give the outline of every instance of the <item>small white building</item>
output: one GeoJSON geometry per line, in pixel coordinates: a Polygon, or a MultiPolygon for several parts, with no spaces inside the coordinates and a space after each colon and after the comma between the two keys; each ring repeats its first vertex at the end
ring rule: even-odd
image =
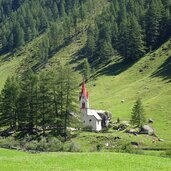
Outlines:
{"type": "Polygon", "coordinates": [[[80,94],[79,101],[80,99],[80,109],[82,117],[82,121],[85,127],[86,126],[92,127],[92,130],[97,131],[101,131],[103,128],[104,127],[108,125],[110,117],[108,116],[107,112],[100,110],[90,109],[89,106],[89,100],[88,93],[85,86],[85,82],[83,80],[82,86],[82,90],[80,94]]]}

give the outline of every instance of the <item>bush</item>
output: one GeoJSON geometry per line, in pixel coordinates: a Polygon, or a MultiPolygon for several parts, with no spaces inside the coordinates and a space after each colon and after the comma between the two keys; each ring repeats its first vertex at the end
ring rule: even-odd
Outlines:
{"type": "Polygon", "coordinates": [[[53,152],[62,151],[63,149],[63,143],[57,138],[53,137],[49,139],[48,142],[48,151],[53,152]]]}
{"type": "Polygon", "coordinates": [[[69,147],[68,152],[81,152],[81,149],[79,144],[74,142],[71,142],[70,146],[69,147]]]}
{"type": "Polygon", "coordinates": [[[25,145],[25,149],[29,151],[37,151],[38,142],[37,141],[33,141],[31,142],[27,142],[25,145]]]}
{"type": "Polygon", "coordinates": [[[11,136],[11,137],[4,138],[0,139],[0,147],[3,148],[11,148],[9,149],[15,148],[19,148],[20,146],[20,144],[17,140],[13,139],[15,138],[11,136]]]}
{"type": "Polygon", "coordinates": [[[89,150],[89,152],[97,152],[97,146],[92,146],[89,150]]]}
{"type": "Polygon", "coordinates": [[[137,147],[134,147],[133,144],[132,146],[130,142],[125,142],[127,143],[123,143],[117,148],[117,152],[129,153],[138,154],[143,154],[143,151],[141,150],[137,147]]]}
{"type": "Polygon", "coordinates": [[[42,152],[47,151],[48,151],[48,145],[47,141],[45,137],[41,137],[41,140],[38,142],[37,147],[38,152],[39,151],[44,151],[42,152]]]}
{"type": "Polygon", "coordinates": [[[26,142],[24,146],[25,146],[25,149],[30,151],[31,150],[36,151],[40,151],[45,152],[45,151],[49,152],[53,152],[62,151],[63,149],[63,145],[62,143],[58,138],[52,137],[48,139],[44,137],[41,137],[40,141],[34,141],[26,142]]]}
{"type": "Polygon", "coordinates": [[[92,132],[93,128],[92,126],[85,126],[84,128],[83,126],[83,131],[88,131],[92,132]]]}
{"type": "Polygon", "coordinates": [[[97,144],[96,147],[97,151],[101,151],[102,149],[102,145],[101,144],[97,144]]]}

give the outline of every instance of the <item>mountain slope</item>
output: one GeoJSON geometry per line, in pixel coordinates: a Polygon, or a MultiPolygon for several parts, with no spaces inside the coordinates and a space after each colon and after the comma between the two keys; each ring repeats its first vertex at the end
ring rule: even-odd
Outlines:
{"type": "Polygon", "coordinates": [[[139,97],[141,97],[145,108],[146,117],[154,119],[154,127],[158,134],[169,140],[171,137],[171,125],[171,108],[170,104],[171,98],[171,49],[171,40],[170,40],[162,46],[157,50],[153,52],[148,54],[136,63],[134,65],[130,66],[121,62],[114,63],[104,68],[99,72],[94,80],[89,82],[88,87],[89,92],[90,96],[90,103],[91,107],[109,110],[112,112],[115,120],[118,116],[121,120],[130,119],[132,107],[135,101],[139,97]],[[119,74],[116,73],[119,65],[119,69],[127,69],[119,74]],[[120,102],[125,99],[125,104],[120,102]]]}
{"type": "MultiPolygon", "coordinates": [[[[136,98],[141,97],[143,102],[147,118],[151,118],[155,121],[153,125],[156,130],[157,134],[167,140],[171,140],[171,109],[170,105],[171,99],[171,50],[171,39],[160,47],[160,48],[153,52],[149,53],[143,57],[137,62],[133,64],[122,60],[121,58],[113,55],[112,62],[100,68],[93,63],[91,67],[98,69],[92,75],[87,85],[90,96],[90,106],[94,108],[109,110],[113,113],[114,119],[119,118],[122,120],[129,120],[131,115],[131,110],[136,98]],[[120,102],[125,99],[125,104],[120,102]]],[[[0,57],[0,91],[3,87],[4,83],[8,76],[17,74],[29,67],[31,67],[36,71],[40,71],[45,67],[49,67],[53,68],[59,61],[62,63],[68,63],[73,66],[78,75],[80,82],[82,81],[83,61],[84,57],[90,58],[84,54],[88,54],[84,50],[87,39],[87,28],[96,18],[102,11],[104,4],[106,4],[106,0],[99,1],[96,1],[95,7],[83,22],[79,21],[77,27],[72,29],[70,34],[71,40],[62,46],[56,51],[51,51],[53,52],[48,58],[48,62],[43,63],[42,67],[36,65],[41,61],[39,54],[38,56],[34,55],[46,48],[39,47],[41,40],[45,37],[47,33],[40,34],[39,36],[28,43],[28,41],[22,50],[17,51],[18,54],[9,54],[0,57]],[[92,19],[89,21],[89,16],[92,19]],[[80,32],[73,31],[74,29],[80,32]]]]}

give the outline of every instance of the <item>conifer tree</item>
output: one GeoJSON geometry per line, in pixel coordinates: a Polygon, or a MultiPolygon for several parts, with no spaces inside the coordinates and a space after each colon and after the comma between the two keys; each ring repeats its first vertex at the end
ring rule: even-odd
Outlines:
{"type": "Polygon", "coordinates": [[[18,104],[18,109],[17,114],[18,112],[18,118],[19,128],[23,128],[23,127],[27,128],[30,133],[34,132],[33,131],[34,125],[36,125],[37,118],[38,112],[37,104],[38,88],[37,89],[38,84],[37,75],[36,77],[31,69],[28,69],[25,74],[25,78],[22,80],[21,85],[21,89],[20,96],[19,96],[17,104],[18,104]]]}
{"type": "Polygon", "coordinates": [[[90,65],[86,57],[84,60],[84,66],[83,73],[85,80],[88,80],[90,78],[90,74],[91,70],[90,65]]]}
{"type": "Polygon", "coordinates": [[[14,42],[15,48],[19,48],[24,45],[25,41],[24,43],[24,32],[22,28],[18,22],[14,28],[13,34],[14,36],[14,42]]]}
{"type": "Polygon", "coordinates": [[[8,79],[7,79],[3,90],[2,91],[1,95],[0,110],[1,115],[0,116],[0,125],[3,126],[9,126],[10,129],[16,129],[17,123],[17,117],[16,113],[17,107],[17,100],[19,93],[19,86],[15,77],[10,78],[9,76],[8,79]]]}
{"type": "Polygon", "coordinates": [[[127,50],[127,57],[132,60],[134,61],[135,60],[141,57],[145,52],[145,43],[143,39],[143,35],[142,32],[141,27],[138,22],[135,16],[132,16],[131,19],[129,29],[129,35],[128,33],[129,38],[127,50]]]}
{"type": "Polygon", "coordinates": [[[87,34],[87,39],[86,48],[87,54],[89,57],[90,60],[93,56],[95,51],[96,46],[96,42],[94,33],[94,29],[91,25],[88,29],[87,34]]]}
{"type": "Polygon", "coordinates": [[[104,63],[105,63],[111,60],[113,55],[114,55],[114,51],[111,43],[106,41],[105,41],[101,43],[99,47],[100,47],[99,55],[100,57],[100,61],[104,63]]]}
{"type": "Polygon", "coordinates": [[[160,20],[159,8],[158,7],[156,3],[155,4],[155,0],[152,0],[149,7],[147,12],[146,15],[146,38],[147,46],[148,46],[150,50],[152,50],[156,47],[157,41],[159,37],[160,20]]]}
{"type": "Polygon", "coordinates": [[[142,127],[146,120],[145,117],[144,111],[140,97],[135,103],[135,104],[132,110],[131,122],[134,126],[135,125],[140,128],[141,127],[142,127]]]}

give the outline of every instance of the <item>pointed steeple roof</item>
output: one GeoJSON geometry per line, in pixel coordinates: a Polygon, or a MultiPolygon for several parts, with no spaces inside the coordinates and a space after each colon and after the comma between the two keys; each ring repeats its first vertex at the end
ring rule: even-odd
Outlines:
{"type": "Polygon", "coordinates": [[[88,92],[87,92],[84,79],[83,78],[82,86],[82,90],[80,94],[80,100],[81,98],[81,97],[83,94],[86,99],[87,101],[88,99],[88,92]]]}

